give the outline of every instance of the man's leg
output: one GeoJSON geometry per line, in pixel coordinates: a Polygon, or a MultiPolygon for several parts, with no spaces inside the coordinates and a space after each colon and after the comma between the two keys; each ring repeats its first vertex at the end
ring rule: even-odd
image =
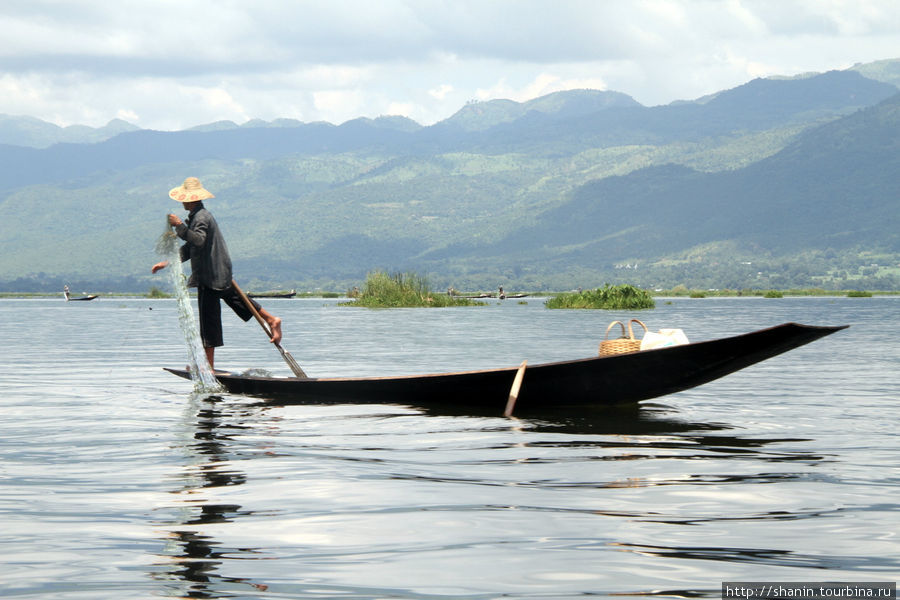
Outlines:
{"type": "Polygon", "coordinates": [[[198,286],[197,292],[201,340],[204,347],[210,368],[214,369],[214,352],[216,347],[223,345],[223,340],[221,318],[221,307],[218,294],[213,290],[198,286]]]}
{"type": "MultiPolygon", "coordinates": [[[[253,318],[253,314],[243,301],[243,300],[234,288],[231,287],[221,292],[221,297],[225,302],[240,318],[246,322],[253,318]]],[[[276,344],[280,343],[282,336],[282,320],[278,317],[271,314],[252,298],[247,298],[268,325],[271,335],[270,341],[276,344]]]]}
{"type": "Polygon", "coordinates": [[[270,341],[275,344],[279,344],[282,338],[282,320],[278,317],[273,315],[261,307],[257,309],[260,315],[267,323],[272,334],[270,341]]]}

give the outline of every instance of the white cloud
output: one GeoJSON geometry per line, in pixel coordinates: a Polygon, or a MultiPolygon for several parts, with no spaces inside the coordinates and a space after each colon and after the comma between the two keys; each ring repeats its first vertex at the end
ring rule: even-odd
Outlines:
{"type": "Polygon", "coordinates": [[[0,4],[0,114],[26,114],[61,124],[82,123],[96,126],[126,114],[141,128],[182,128],[223,119],[241,122],[251,118],[344,121],[361,116],[402,113],[426,125],[450,116],[469,99],[508,98],[521,101],[551,92],[575,88],[611,89],[629,94],[645,105],[696,97],[738,85],[753,77],[843,68],[859,62],[899,57],[900,2],[889,0],[495,0],[408,0],[305,2],[270,0],[247,2],[144,0],[110,3],[103,0],[6,0],[0,4]]]}
{"type": "Polygon", "coordinates": [[[364,101],[362,92],[355,90],[322,90],[313,92],[314,105],[324,119],[334,122],[341,122],[345,120],[344,115],[360,115],[364,112],[369,114],[369,111],[362,111],[364,101]]]}
{"type": "Polygon", "coordinates": [[[745,35],[754,36],[763,36],[767,34],[768,29],[764,21],[756,14],[753,11],[747,3],[740,0],[727,0],[724,4],[726,13],[738,27],[738,29],[743,31],[745,35]]]}
{"type": "Polygon", "coordinates": [[[138,114],[132,110],[124,109],[120,109],[116,114],[116,118],[132,123],[137,123],[140,119],[138,114]]]}
{"type": "Polygon", "coordinates": [[[454,87],[449,84],[441,84],[441,85],[428,91],[428,94],[432,97],[438,100],[444,100],[450,92],[454,91],[454,87]]]}
{"type": "Polygon", "coordinates": [[[214,111],[225,111],[237,113],[246,113],[244,107],[234,99],[228,91],[220,88],[196,90],[196,89],[187,88],[181,91],[185,96],[201,98],[204,104],[214,111]]]}
{"type": "Polygon", "coordinates": [[[392,102],[389,103],[385,112],[381,116],[403,116],[411,118],[418,112],[418,107],[412,103],[408,102],[392,102]]]}
{"type": "Polygon", "coordinates": [[[476,98],[480,100],[488,100],[497,98],[510,99],[518,102],[522,102],[555,92],[572,89],[593,89],[604,90],[608,87],[602,78],[568,79],[549,73],[540,73],[533,80],[518,88],[511,87],[504,78],[489,88],[480,89],[476,90],[476,98]]]}
{"type": "Polygon", "coordinates": [[[731,50],[726,50],[723,54],[716,57],[729,70],[744,74],[749,78],[758,78],[770,76],[778,74],[778,67],[774,65],[752,60],[744,56],[735,55],[731,50]]]}

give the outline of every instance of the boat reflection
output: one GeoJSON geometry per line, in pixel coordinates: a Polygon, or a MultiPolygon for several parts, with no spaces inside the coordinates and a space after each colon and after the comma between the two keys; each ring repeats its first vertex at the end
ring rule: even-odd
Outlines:
{"type": "Polygon", "coordinates": [[[684,547],[638,544],[613,543],[609,544],[627,552],[631,552],[652,557],[664,557],[697,560],[721,561],[735,563],[747,563],[772,567],[796,567],[812,569],[833,570],[837,569],[856,571],[885,572],[895,572],[900,565],[900,561],[892,557],[862,556],[821,555],[780,549],[762,548],[732,548],[698,546],[694,547],[684,547]]]}
{"type": "Polygon", "coordinates": [[[258,550],[250,548],[228,548],[204,531],[205,525],[227,523],[255,514],[236,504],[214,503],[210,498],[215,488],[243,485],[247,476],[233,465],[241,457],[234,454],[233,435],[249,427],[236,424],[241,407],[229,407],[216,397],[193,400],[184,420],[183,442],[172,448],[184,454],[185,463],[173,478],[179,485],[170,492],[178,498],[171,508],[172,518],[158,521],[166,532],[164,539],[165,549],[160,555],[166,561],[155,564],[166,569],[150,573],[153,578],[172,583],[177,598],[213,598],[234,597],[235,584],[249,586],[258,591],[264,591],[269,587],[246,578],[227,577],[218,572],[224,560],[260,558],[258,550]]]}
{"type": "MultiPolygon", "coordinates": [[[[676,447],[683,446],[714,451],[746,453],[775,444],[809,441],[801,438],[781,438],[747,437],[731,433],[736,428],[726,423],[692,421],[678,416],[678,409],[658,403],[636,403],[618,406],[583,407],[574,412],[556,410],[530,411],[525,419],[514,418],[509,421],[514,427],[534,432],[595,436],[614,436],[572,440],[564,443],[606,446],[628,446],[633,439],[642,436],[654,436],[653,447],[676,447]]],[[[449,406],[440,406],[421,410],[425,414],[437,416],[497,417],[496,412],[480,412],[467,407],[462,409],[449,406]]],[[[819,461],[826,457],[807,452],[771,453],[772,460],[804,460],[819,461]]],[[[647,440],[642,439],[639,446],[647,448],[647,440]]]]}
{"type": "Polygon", "coordinates": [[[785,450],[784,444],[795,444],[811,441],[803,438],[747,436],[739,435],[730,424],[692,421],[676,416],[676,410],[660,404],[645,404],[614,411],[585,412],[574,416],[536,418],[531,421],[533,431],[602,436],[598,438],[573,440],[575,444],[612,448],[650,448],[657,451],[652,458],[660,458],[659,451],[678,451],[681,458],[687,458],[683,451],[691,451],[692,458],[712,457],[719,459],[733,458],[762,460],[768,462],[797,462],[815,464],[829,460],[828,455],[794,448],[785,450]]]}

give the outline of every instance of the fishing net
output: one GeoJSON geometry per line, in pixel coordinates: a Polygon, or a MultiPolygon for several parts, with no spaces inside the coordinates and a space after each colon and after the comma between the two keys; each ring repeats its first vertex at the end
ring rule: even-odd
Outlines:
{"type": "Polygon", "coordinates": [[[177,303],[180,328],[183,334],[189,351],[190,371],[196,393],[215,393],[224,391],[218,383],[208,362],[191,305],[187,284],[180,257],[178,238],[167,222],[165,230],[156,243],[156,253],[169,262],[168,269],[172,286],[177,303]]]}

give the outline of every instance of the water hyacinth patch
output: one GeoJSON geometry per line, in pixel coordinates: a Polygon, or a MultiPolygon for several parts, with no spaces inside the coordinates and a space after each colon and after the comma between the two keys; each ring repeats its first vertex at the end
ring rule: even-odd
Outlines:
{"type": "Polygon", "coordinates": [[[365,284],[355,301],[343,304],[373,308],[441,307],[460,306],[472,306],[481,304],[468,299],[455,297],[431,291],[427,279],[415,273],[397,273],[389,274],[383,271],[376,271],[368,274],[365,284]]]}
{"type": "Polygon", "coordinates": [[[545,304],[548,308],[587,308],[613,310],[639,310],[655,308],[655,302],[649,292],[628,284],[613,285],[607,284],[603,287],[588,291],[561,294],[548,300],[545,304]]]}

